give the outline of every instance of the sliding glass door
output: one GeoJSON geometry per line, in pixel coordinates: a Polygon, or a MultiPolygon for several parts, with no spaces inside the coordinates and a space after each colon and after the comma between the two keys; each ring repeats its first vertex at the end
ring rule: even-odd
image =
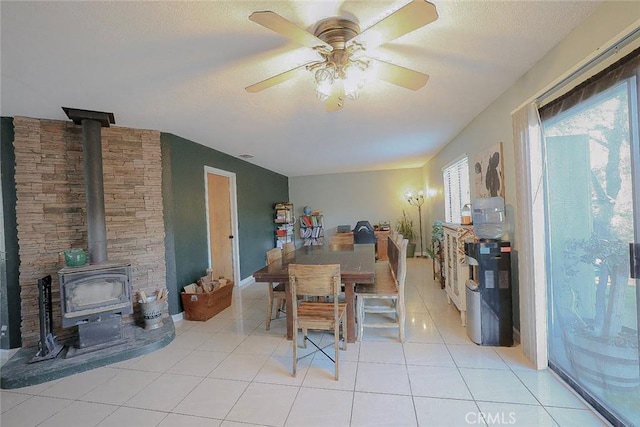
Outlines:
{"type": "Polygon", "coordinates": [[[638,279],[632,278],[630,272],[630,243],[639,241],[639,227],[640,175],[638,121],[638,51],[635,56],[611,67],[540,110],[544,135],[543,149],[545,166],[544,181],[547,233],[549,360],[551,365],[609,418],[630,425],[640,425],[640,364],[638,352],[638,279]]]}

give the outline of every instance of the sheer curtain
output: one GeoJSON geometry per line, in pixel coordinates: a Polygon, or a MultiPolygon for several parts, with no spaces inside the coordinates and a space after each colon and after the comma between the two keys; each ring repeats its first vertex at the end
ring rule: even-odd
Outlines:
{"type": "Polygon", "coordinates": [[[531,102],[512,113],[516,185],[516,203],[515,234],[518,245],[518,266],[520,317],[520,338],[523,352],[538,370],[548,367],[546,321],[547,317],[545,271],[544,238],[544,209],[542,193],[543,159],[541,149],[541,128],[537,105],[531,102]]]}
{"type": "Polygon", "coordinates": [[[546,279],[548,314],[548,364],[613,424],[640,425],[640,358],[638,352],[640,337],[638,323],[640,280],[630,278],[629,245],[640,233],[640,179],[640,133],[638,129],[640,122],[640,47],[538,109],[542,124],[544,163],[544,188],[540,197],[544,199],[546,279]]]}

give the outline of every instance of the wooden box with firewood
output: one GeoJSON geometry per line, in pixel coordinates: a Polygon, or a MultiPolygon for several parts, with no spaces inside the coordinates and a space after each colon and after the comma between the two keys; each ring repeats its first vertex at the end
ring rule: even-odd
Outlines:
{"type": "Polygon", "coordinates": [[[181,294],[181,298],[184,310],[186,320],[195,321],[205,321],[213,317],[231,305],[233,288],[233,282],[224,278],[214,279],[209,275],[202,278],[196,283],[186,286],[181,294]]]}

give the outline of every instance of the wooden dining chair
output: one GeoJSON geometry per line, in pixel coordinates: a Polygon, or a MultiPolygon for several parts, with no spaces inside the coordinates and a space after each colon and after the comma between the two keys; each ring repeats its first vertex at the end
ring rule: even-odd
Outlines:
{"type": "MultiPolygon", "coordinates": [[[[353,233],[349,232],[350,233],[338,233],[332,236],[329,242],[329,247],[331,251],[354,250],[354,244],[353,233]]],[[[344,284],[341,284],[342,293],[341,295],[343,301],[344,299],[344,284]]]]}
{"type": "Polygon", "coordinates": [[[338,250],[350,249],[353,248],[354,242],[352,233],[339,233],[332,236],[329,242],[330,249],[335,251],[338,250]]]}
{"type": "Polygon", "coordinates": [[[297,369],[298,330],[302,328],[303,342],[303,347],[306,348],[306,341],[310,342],[327,357],[334,362],[334,379],[339,380],[339,358],[340,324],[342,324],[343,342],[343,351],[347,348],[347,336],[346,303],[339,303],[340,283],[340,264],[318,265],[312,265],[290,264],[288,268],[292,301],[297,301],[297,296],[310,297],[331,297],[323,302],[315,302],[303,300],[298,304],[292,304],[292,316],[294,336],[293,341],[293,362],[292,373],[295,378],[297,369]],[[308,329],[333,331],[334,337],[334,358],[330,357],[325,351],[308,338],[308,329]]]}
{"type": "MultiPolygon", "coordinates": [[[[284,283],[278,283],[268,282],[268,306],[265,329],[270,331],[270,324],[273,317],[273,308],[275,302],[276,310],[275,318],[278,319],[282,311],[284,314],[284,308],[286,301],[286,292],[284,283]]],[[[276,248],[269,250],[266,254],[266,261],[267,265],[272,263],[281,261],[283,252],[280,248],[276,248]]]]}
{"type": "Polygon", "coordinates": [[[295,251],[295,243],[293,242],[286,242],[288,243],[284,243],[282,249],[283,255],[287,254],[291,252],[295,251]]]}
{"type": "Polygon", "coordinates": [[[398,341],[404,342],[404,331],[406,312],[405,308],[404,291],[407,267],[406,265],[407,239],[403,239],[401,234],[398,239],[389,241],[388,252],[389,262],[377,263],[376,267],[374,284],[357,285],[355,291],[357,302],[357,321],[359,330],[358,340],[362,340],[365,327],[378,328],[398,328],[398,341]],[[367,314],[375,315],[374,320],[366,320],[367,314]]]}

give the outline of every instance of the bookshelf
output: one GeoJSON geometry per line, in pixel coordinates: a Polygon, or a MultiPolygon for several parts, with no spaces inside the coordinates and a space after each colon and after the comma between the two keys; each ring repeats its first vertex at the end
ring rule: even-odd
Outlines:
{"type": "Polygon", "coordinates": [[[300,236],[304,242],[304,246],[323,245],[324,239],[323,216],[320,214],[314,214],[310,215],[304,215],[300,216],[300,236]]]}
{"type": "Polygon", "coordinates": [[[293,204],[288,202],[282,202],[280,203],[276,203],[274,207],[274,223],[276,224],[275,239],[276,247],[281,248],[285,244],[283,243],[293,242],[294,236],[294,228],[295,217],[293,214],[293,204]]]}

